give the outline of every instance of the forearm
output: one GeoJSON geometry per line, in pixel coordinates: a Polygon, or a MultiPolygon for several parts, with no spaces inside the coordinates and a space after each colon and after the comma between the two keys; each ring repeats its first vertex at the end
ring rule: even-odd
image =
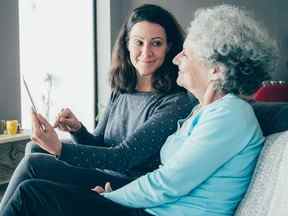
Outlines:
{"type": "Polygon", "coordinates": [[[105,146],[104,139],[103,135],[97,134],[94,135],[94,134],[89,133],[85,127],[81,123],[81,128],[76,132],[72,132],[71,135],[74,142],[80,144],[80,143],[84,145],[99,146],[105,146]]]}
{"type": "Polygon", "coordinates": [[[78,144],[72,145],[67,144],[63,144],[61,153],[58,158],[70,164],[84,168],[89,168],[110,169],[117,170],[122,169],[122,166],[126,160],[121,160],[121,157],[123,157],[119,150],[111,148],[105,147],[94,146],[78,144]]]}

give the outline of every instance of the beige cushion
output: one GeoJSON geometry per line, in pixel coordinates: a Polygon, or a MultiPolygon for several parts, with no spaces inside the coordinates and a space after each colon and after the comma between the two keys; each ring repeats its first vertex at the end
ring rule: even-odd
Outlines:
{"type": "Polygon", "coordinates": [[[268,136],[266,140],[262,151],[259,157],[254,174],[247,192],[244,198],[240,204],[234,216],[288,216],[288,131],[284,132],[276,133],[268,136]]]}

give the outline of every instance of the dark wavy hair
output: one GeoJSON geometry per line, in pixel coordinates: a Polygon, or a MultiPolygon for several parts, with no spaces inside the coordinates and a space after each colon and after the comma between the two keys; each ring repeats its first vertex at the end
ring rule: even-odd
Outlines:
{"type": "Polygon", "coordinates": [[[152,80],[152,87],[157,92],[167,93],[185,90],[179,87],[176,83],[178,72],[178,68],[172,62],[173,58],[182,50],[183,43],[185,35],[183,30],[171,13],[159,6],[149,4],[145,4],[134,9],[126,22],[122,26],[114,46],[112,54],[112,63],[110,73],[110,83],[112,89],[122,92],[134,92],[137,84],[137,79],[136,70],[131,62],[128,47],[129,33],[134,25],[140,22],[145,21],[157,24],[164,28],[166,35],[169,49],[162,64],[153,75],[152,80]]]}

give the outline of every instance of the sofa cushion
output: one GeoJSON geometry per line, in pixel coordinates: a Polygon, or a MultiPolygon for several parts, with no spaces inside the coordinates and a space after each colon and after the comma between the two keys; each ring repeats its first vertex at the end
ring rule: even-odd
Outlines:
{"type": "Polygon", "coordinates": [[[288,198],[287,200],[288,189],[287,185],[288,179],[288,129],[287,131],[270,135],[266,140],[262,151],[259,157],[250,185],[244,198],[241,202],[234,216],[282,216],[287,215],[288,209],[288,198]]]}
{"type": "Polygon", "coordinates": [[[275,133],[283,131],[288,130],[288,103],[279,102],[256,102],[252,101],[251,104],[254,110],[258,120],[263,132],[264,136],[267,136],[273,133],[275,133]]]}

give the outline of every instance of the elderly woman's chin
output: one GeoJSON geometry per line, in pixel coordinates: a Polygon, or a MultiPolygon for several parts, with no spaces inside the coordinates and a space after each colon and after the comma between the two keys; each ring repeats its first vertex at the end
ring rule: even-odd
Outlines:
{"type": "Polygon", "coordinates": [[[181,77],[180,78],[179,74],[176,80],[177,85],[178,85],[185,88],[183,85],[181,77]]]}
{"type": "Polygon", "coordinates": [[[182,87],[187,89],[185,84],[185,80],[184,77],[179,74],[178,75],[176,82],[177,84],[178,85],[182,87]]]}

